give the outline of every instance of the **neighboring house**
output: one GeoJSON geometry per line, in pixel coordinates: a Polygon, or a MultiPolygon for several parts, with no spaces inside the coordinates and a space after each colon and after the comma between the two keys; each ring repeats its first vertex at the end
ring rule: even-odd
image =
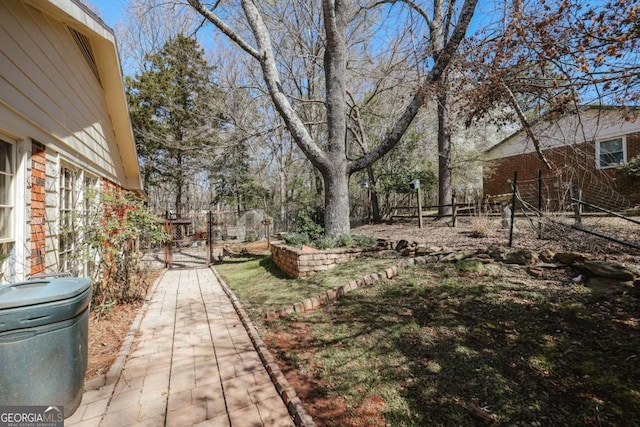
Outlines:
{"type": "Polygon", "coordinates": [[[0,250],[7,257],[2,263],[2,282],[13,282],[23,280],[34,274],[68,271],[75,275],[88,275],[91,263],[74,261],[73,255],[84,249],[69,222],[82,220],[82,213],[99,203],[99,198],[87,199],[84,195],[90,187],[93,195],[102,189],[126,189],[141,192],[141,180],[114,35],[111,29],[80,2],[72,0],[0,0],[0,250]]]}
{"type": "Polygon", "coordinates": [[[615,180],[615,168],[640,154],[640,110],[615,107],[601,107],[590,106],[581,108],[578,114],[568,114],[554,120],[541,120],[533,125],[533,131],[541,145],[541,152],[553,168],[548,169],[537,152],[533,143],[524,130],[515,133],[488,150],[486,154],[488,159],[483,185],[485,197],[509,193],[512,191],[511,183],[517,170],[518,187],[524,200],[536,207],[538,202],[538,172],[542,171],[542,193],[543,209],[550,210],[567,209],[570,204],[571,193],[589,203],[611,209],[623,209],[640,202],[640,186],[625,186],[615,180]]]}

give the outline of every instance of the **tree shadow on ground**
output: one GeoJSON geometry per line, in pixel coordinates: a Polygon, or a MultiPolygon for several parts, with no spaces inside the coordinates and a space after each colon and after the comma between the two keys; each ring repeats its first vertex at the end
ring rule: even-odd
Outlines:
{"type": "Polygon", "coordinates": [[[546,282],[512,283],[496,277],[457,272],[450,276],[417,269],[393,281],[345,296],[325,311],[302,321],[310,323],[313,337],[302,341],[302,352],[314,352],[313,360],[322,366],[319,375],[326,379],[333,396],[354,394],[354,387],[361,391],[401,397],[401,404],[387,404],[383,410],[389,425],[483,425],[468,409],[483,408],[494,417],[496,425],[546,425],[595,426],[640,425],[640,324],[638,318],[640,303],[637,299],[620,295],[599,296],[580,286],[546,282]]]}

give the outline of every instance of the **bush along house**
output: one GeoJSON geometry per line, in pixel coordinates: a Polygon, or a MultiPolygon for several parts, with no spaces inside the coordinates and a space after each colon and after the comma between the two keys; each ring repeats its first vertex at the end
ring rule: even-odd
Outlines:
{"type": "Polygon", "coordinates": [[[536,207],[538,203],[538,175],[540,170],[542,177],[542,209],[552,211],[567,209],[570,204],[571,195],[593,205],[613,210],[622,210],[640,203],[640,187],[617,179],[616,167],[640,155],[640,109],[619,107],[583,106],[576,112],[553,118],[544,117],[531,126],[541,150],[536,150],[534,143],[524,130],[518,131],[487,150],[483,186],[485,198],[491,200],[512,192],[512,182],[516,170],[518,188],[522,199],[536,207]]]}
{"type": "Polygon", "coordinates": [[[84,249],[78,225],[87,220],[87,212],[99,204],[100,192],[126,189],[141,193],[142,189],[139,168],[122,79],[122,75],[113,31],[79,1],[28,0],[0,1],[0,62],[0,244],[2,283],[21,281],[39,273],[68,272],[74,275],[90,275],[91,262],[78,262],[74,254],[84,249]]]}

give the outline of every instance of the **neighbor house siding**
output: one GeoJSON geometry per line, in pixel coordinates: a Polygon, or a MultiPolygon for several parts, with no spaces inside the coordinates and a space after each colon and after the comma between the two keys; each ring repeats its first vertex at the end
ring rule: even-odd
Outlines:
{"type": "Polygon", "coordinates": [[[3,68],[0,78],[0,91],[2,103],[9,108],[0,108],[0,128],[2,121],[10,121],[12,115],[21,117],[25,122],[24,131],[43,140],[35,134],[43,132],[49,136],[49,140],[43,142],[59,151],[71,153],[77,161],[97,174],[109,177],[116,181],[125,176],[119,157],[118,149],[101,85],[78,47],[66,25],[53,19],[34,8],[17,1],[0,1],[0,60],[3,68]],[[31,131],[30,126],[37,127],[37,132],[31,131]]]}
{"type": "Polygon", "coordinates": [[[483,189],[486,196],[512,192],[509,180],[513,180],[514,172],[518,171],[518,187],[523,198],[537,206],[538,201],[537,178],[539,170],[543,172],[543,206],[552,209],[567,209],[570,203],[571,190],[576,197],[581,191],[585,200],[612,209],[623,208],[640,201],[640,190],[635,186],[624,185],[615,180],[616,166],[601,168],[596,157],[598,143],[620,138],[624,141],[625,155],[622,161],[627,161],[640,154],[640,110],[615,107],[586,106],[577,113],[547,120],[540,120],[532,125],[532,131],[535,135],[541,152],[551,166],[550,170],[542,160],[533,142],[526,132],[520,130],[485,152],[488,160],[483,181],[483,189]]]}

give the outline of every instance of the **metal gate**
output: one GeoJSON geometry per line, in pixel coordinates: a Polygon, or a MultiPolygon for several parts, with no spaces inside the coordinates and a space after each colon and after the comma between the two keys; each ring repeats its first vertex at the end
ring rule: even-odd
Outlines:
{"type": "Polygon", "coordinates": [[[165,217],[165,229],[170,238],[165,247],[165,267],[170,268],[185,268],[194,267],[211,264],[213,259],[213,249],[214,245],[213,234],[213,219],[211,211],[206,212],[174,214],[176,213],[166,212],[165,217]]]}

